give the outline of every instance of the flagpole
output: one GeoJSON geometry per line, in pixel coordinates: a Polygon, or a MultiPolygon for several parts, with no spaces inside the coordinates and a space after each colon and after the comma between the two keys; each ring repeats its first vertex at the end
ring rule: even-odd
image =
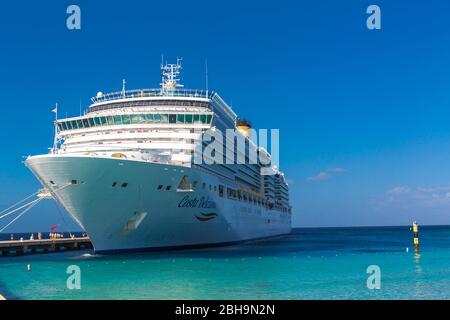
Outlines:
{"type": "Polygon", "coordinates": [[[55,118],[54,126],[55,128],[54,137],[53,152],[51,153],[55,154],[57,153],[57,149],[58,133],[58,127],[57,123],[58,117],[58,102],[57,104],[56,102],[55,107],[52,111],[56,112],[55,113],[55,118]]]}

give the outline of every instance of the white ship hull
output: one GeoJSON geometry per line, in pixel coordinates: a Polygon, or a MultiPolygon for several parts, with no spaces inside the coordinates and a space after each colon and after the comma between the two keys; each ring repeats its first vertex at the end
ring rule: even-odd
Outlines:
{"type": "Polygon", "coordinates": [[[217,190],[210,189],[209,185],[218,186],[221,182],[219,177],[196,169],[178,166],[121,159],[85,156],[55,155],[30,156],[25,163],[41,182],[85,230],[91,239],[96,252],[115,252],[183,248],[231,244],[254,239],[258,239],[291,233],[291,213],[274,210],[248,202],[229,199],[225,193],[222,198],[217,190]],[[194,191],[181,191],[176,189],[183,175],[188,175],[191,182],[195,180],[206,183],[206,188],[199,187],[194,191]],[[169,184],[172,190],[164,190],[169,184]],[[159,185],[163,186],[162,190],[157,190],[159,185]]]}

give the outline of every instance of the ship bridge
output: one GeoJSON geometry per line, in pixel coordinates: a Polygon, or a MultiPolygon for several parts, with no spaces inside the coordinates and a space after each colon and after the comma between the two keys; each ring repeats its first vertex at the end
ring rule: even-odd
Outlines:
{"type": "Polygon", "coordinates": [[[176,64],[161,65],[162,73],[161,87],[154,89],[142,89],[126,90],[126,83],[124,79],[121,91],[109,93],[98,92],[85,114],[81,116],[56,120],[56,140],[53,152],[109,157],[114,156],[144,161],[161,162],[190,166],[193,151],[201,138],[201,133],[213,126],[220,128],[234,128],[236,116],[234,112],[217,93],[206,90],[185,89],[179,82],[179,76],[181,65],[179,59],[176,64]]]}
{"type": "Polygon", "coordinates": [[[119,92],[105,93],[99,92],[95,97],[91,98],[92,103],[87,112],[93,112],[117,108],[147,106],[175,106],[200,107],[209,108],[211,99],[215,95],[214,91],[210,93],[206,90],[184,89],[179,89],[168,92],[161,89],[137,89],[133,90],[124,90],[119,92]]]}

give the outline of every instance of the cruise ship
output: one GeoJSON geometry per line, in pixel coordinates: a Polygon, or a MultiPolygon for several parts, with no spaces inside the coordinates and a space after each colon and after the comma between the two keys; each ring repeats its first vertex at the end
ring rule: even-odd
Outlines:
{"type": "Polygon", "coordinates": [[[126,90],[124,81],[122,91],[110,93],[98,92],[87,111],[81,116],[55,120],[55,142],[48,154],[29,156],[25,163],[52,197],[61,204],[88,234],[97,253],[176,249],[228,245],[287,234],[291,232],[292,209],[289,203],[288,185],[283,173],[271,163],[269,151],[257,145],[248,133],[252,130],[250,122],[239,118],[229,105],[214,91],[185,89],[180,82],[181,61],[177,59],[175,64],[161,64],[162,81],[158,89],[126,90]],[[225,153],[215,149],[209,157],[203,152],[209,145],[203,137],[209,131],[225,133],[228,128],[236,131],[235,137],[244,139],[246,155],[242,155],[234,143],[229,148],[226,136],[222,146],[236,156],[248,160],[241,163],[216,160],[225,158],[225,153]],[[250,162],[248,154],[251,149],[268,161],[250,162]]]}

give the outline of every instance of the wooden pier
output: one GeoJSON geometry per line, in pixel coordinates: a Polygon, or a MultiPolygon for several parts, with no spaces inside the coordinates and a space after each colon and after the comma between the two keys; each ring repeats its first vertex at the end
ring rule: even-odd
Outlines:
{"type": "Polygon", "coordinates": [[[0,252],[1,256],[16,255],[32,254],[37,253],[56,252],[60,251],[85,249],[92,248],[92,245],[90,241],[89,237],[78,237],[74,238],[63,238],[53,239],[31,240],[16,240],[0,241],[0,252]]]}

